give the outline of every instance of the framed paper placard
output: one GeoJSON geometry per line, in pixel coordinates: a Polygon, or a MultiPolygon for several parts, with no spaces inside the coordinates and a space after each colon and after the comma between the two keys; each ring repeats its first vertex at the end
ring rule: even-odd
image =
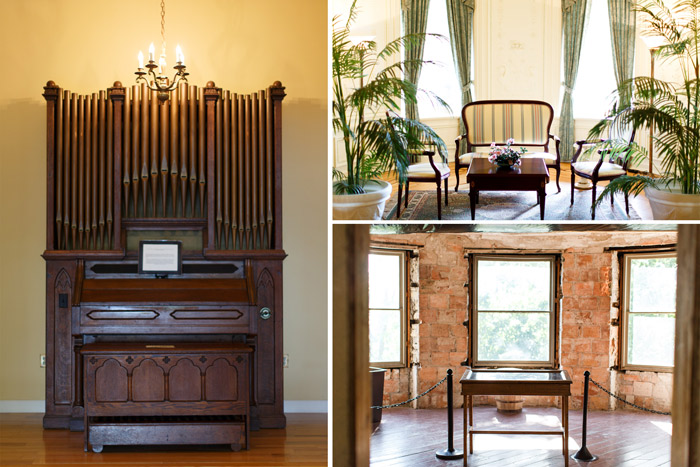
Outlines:
{"type": "Polygon", "coordinates": [[[182,246],[181,241],[140,241],[139,246],[139,273],[160,275],[175,274],[181,274],[182,268],[181,252],[182,246]]]}

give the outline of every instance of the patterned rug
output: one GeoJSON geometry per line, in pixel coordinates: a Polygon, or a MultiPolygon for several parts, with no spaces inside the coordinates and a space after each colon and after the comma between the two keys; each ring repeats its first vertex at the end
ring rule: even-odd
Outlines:
{"type": "MultiPolygon", "coordinates": [[[[494,192],[489,191],[480,193],[474,220],[540,220],[539,209],[536,192],[494,192]]],[[[591,220],[591,191],[574,191],[574,205],[570,206],[570,191],[562,189],[561,193],[547,193],[545,205],[545,220],[591,220]]],[[[400,220],[437,220],[437,195],[434,191],[410,191],[408,208],[402,208],[400,220]]],[[[449,206],[444,206],[444,196],[442,202],[442,220],[471,221],[468,193],[449,191],[449,206]]],[[[596,209],[596,221],[621,220],[639,220],[640,218],[631,205],[629,218],[625,212],[623,196],[617,195],[612,208],[608,200],[596,209]]],[[[391,221],[396,220],[396,206],[397,196],[395,193],[386,203],[383,219],[391,221]]]]}

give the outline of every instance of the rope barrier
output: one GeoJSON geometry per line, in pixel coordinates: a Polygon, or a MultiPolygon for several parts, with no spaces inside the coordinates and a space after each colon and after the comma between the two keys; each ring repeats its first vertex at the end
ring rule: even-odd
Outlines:
{"type": "Polygon", "coordinates": [[[445,376],[443,379],[427,390],[420,394],[414,397],[403,402],[388,405],[384,406],[371,406],[370,409],[385,409],[392,408],[407,404],[419,398],[424,396],[436,388],[441,384],[447,380],[448,376],[445,376]]]}
{"type": "Polygon", "coordinates": [[[590,382],[606,393],[618,400],[624,403],[640,410],[661,415],[671,415],[671,412],[663,412],[651,409],[645,408],[630,402],[615,394],[610,391],[602,386],[597,382],[590,377],[590,382]]]}

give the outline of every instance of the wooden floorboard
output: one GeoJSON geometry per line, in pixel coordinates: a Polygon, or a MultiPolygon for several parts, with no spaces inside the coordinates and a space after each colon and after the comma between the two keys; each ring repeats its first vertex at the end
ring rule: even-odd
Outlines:
{"type": "Polygon", "coordinates": [[[117,447],[106,446],[101,454],[83,451],[83,433],[64,430],[43,430],[42,425],[42,414],[0,414],[0,465],[7,466],[42,465],[127,465],[150,466],[255,466],[266,467],[297,466],[327,466],[327,414],[287,414],[287,427],[283,429],[268,429],[251,432],[250,451],[233,452],[221,446],[117,447]]]}
{"type": "MultiPolygon", "coordinates": [[[[620,410],[612,412],[597,411],[588,413],[587,447],[592,454],[600,458],[592,464],[569,459],[569,466],[586,465],[593,467],[624,467],[628,466],[653,467],[670,465],[670,417],[629,410],[620,410]]],[[[462,460],[448,461],[437,459],[434,452],[447,448],[447,415],[445,409],[421,410],[396,408],[383,411],[383,420],[371,439],[371,466],[376,467],[417,467],[462,466],[462,460]]],[[[561,436],[501,435],[474,435],[474,453],[468,457],[469,465],[477,467],[528,466],[564,466],[561,436]]],[[[548,430],[559,426],[560,408],[525,408],[521,414],[500,414],[492,407],[474,407],[475,425],[477,429],[528,430],[548,430]]],[[[569,454],[575,454],[579,450],[582,436],[582,411],[569,411],[569,454]]],[[[455,409],[454,447],[462,450],[462,409],[455,409]]]]}

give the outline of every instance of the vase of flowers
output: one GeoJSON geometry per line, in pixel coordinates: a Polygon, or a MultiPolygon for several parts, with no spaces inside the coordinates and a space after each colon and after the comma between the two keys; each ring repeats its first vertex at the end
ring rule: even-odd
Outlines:
{"type": "Polygon", "coordinates": [[[514,142],[514,138],[509,138],[507,141],[505,146],[497,146],[495,142],[491,142],[491,149],[488,158],[490,162],[497,165],[502,168],[511,168],[515,166],[519,166],[521,157],[528,149],[521,147],[519,151],[510,147],[514,142]]]}

